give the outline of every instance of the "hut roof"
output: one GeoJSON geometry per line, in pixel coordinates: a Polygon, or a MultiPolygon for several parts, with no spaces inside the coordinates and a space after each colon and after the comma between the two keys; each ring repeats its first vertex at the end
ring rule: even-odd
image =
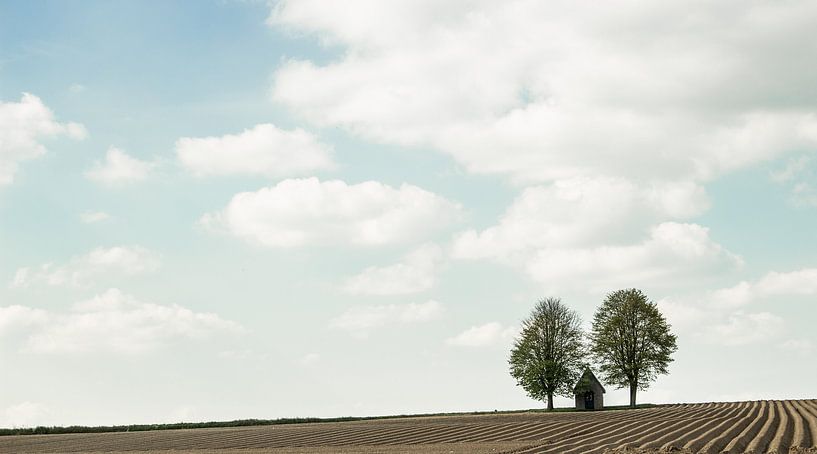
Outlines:
{"type": "Polygon", "coordinates": [[[596,377],[590,369],[591,368],[586,368],[582,376],[578,381],[574,389],[574,393],[587,391],[591,389],[591,385],[594,381],[601,389],[603,393],[607,393],[600,381],[596,377]]]}

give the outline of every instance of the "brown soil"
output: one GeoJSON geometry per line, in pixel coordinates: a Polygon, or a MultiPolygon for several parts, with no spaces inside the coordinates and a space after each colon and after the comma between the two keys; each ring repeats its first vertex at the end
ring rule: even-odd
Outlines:
{"type": "Polygon", "coordinates": [[[332,453],[426,453],[430,454],[489,453],[521,454],[548,453],[568,454],[605,453],[817,453],[817,400],[761,401],[729,403],[682,404],[635,410],[597,412],[537,413],[402,418],[336,423],[319,423],[247,427],[94,434],[77,434],[0,437],[0,453],[67,453],[242,454],[277,453],[281,454],[332,453]]]}

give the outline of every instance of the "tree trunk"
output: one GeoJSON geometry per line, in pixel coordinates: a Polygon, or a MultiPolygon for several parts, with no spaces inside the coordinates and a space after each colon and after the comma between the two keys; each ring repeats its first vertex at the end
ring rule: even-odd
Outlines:
{"type": "Polygon", "coordinates": [[[637,383],[631,383],[630,386],[630,408],[636,408],[636,399],[637,387],[637,383]]]}
{"type": "Polygon", "coordinates": [[[547,395],[547,410],[549,411],[553,410],[553,394],[552,392],[548,392],[547,395]]]}

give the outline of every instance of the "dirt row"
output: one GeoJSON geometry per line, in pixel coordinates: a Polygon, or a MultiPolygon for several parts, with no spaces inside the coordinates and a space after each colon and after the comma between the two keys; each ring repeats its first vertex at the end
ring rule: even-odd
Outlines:
{"type": "Polygon", "coordinates": [[[635,410],[559,413],[522,413],[490,415],[404,418],[338,423],[321,423],[229,428],[116,433],[0,437],[0,452],[31,453],[93,452],[133,452],[262,453],[341,452],[345,453],[402,452],[503,452],[509,454],[557,453],[561,454],[618,452],[761,453],[817,452],[817,400],[786,400],[672,405],[635,410]]]}

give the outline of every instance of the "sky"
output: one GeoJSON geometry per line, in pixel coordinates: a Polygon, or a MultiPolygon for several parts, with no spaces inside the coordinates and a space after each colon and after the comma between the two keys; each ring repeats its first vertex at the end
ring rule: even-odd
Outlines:
{"type": "MultiPolygon", "coordinates": [[[[609,291],[639,287],[662,310],[679,341],[670,370],[639,395],[639,402],[659,403],[811,398],[817,374],[817,153],[817,5],[808,1],[637,2],[509,1],[131,1],[1,2],[0,11],[0,428],[45,425],[98,425],[310,416],[324,417],[539,408],[510,377],[506,358],[521,322],[540,298],[557,297],[580,314],[586,327],[609,291]]],[[[605,404],[626,404],[628,392],[608,384],[605,404]]]]}

